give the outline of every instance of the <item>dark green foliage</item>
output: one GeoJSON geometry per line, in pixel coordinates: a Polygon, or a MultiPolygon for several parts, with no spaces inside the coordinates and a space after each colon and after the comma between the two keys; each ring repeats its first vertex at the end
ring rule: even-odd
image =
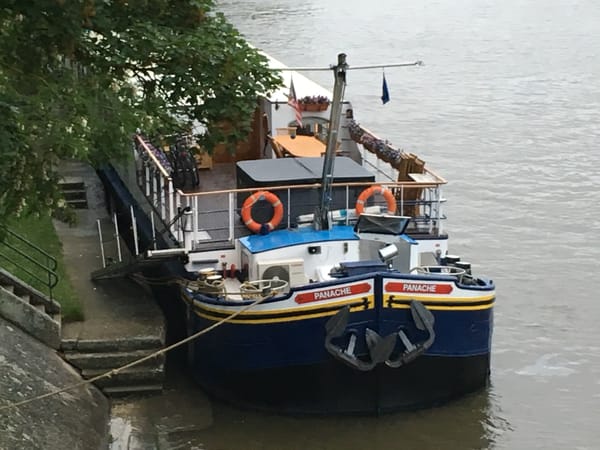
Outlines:
{"type": "Polygon", "coordinates": [[[131,134],[138,128],[149,134],[170,134],[190,129],[193,125],[206,131],[199,140],[209,150],[221,141],[231,145],[247,135],[258,93],[267,93],[279,84],[279,77],[266,68],[266,59],[248,45],[222,15],[213,11],[213,1],[204,0],[5,0],[0,7],[0,224],[9,216],[60,210],[63,206],[56,169],[62,159],[79,159],[97,165],[105,161],[125,157],[130,154],[131,134]]]}

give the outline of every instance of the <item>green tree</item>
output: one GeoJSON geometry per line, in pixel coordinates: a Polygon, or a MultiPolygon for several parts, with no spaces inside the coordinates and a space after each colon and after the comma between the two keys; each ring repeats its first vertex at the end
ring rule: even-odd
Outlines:
{"type": "Polygon", "coordinates": [[[268,69],[266,59],[248,44],[215,8],[213,0],[3,0],[0,10],[0,225],[9,217],[32,213],[54,212],[63,207],[56,169],[61,160],[72,158],[87,161],[94,165],[124,157],[130,153],[132,133],[138,128],[149,134],[170,134],[190,129],[194,125],[207,131],[198,138],[205,148],[212,149],[217,142],[232,145],[249,133],[257,93],[268,93],[280,84],[280,77],[268,69]]]}

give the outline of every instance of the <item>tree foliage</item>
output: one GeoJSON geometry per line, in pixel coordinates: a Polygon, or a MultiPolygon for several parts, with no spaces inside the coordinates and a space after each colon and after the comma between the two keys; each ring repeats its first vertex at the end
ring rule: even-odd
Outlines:
{"type": "Polygon", "coordinates": [[[61,160],[74,158],[96,164],[123,157],[130,153],[132,132],[139,128],[150,134],[172,134],[198,126],[206,131],[199,139],[205,148],[212,149],[216,143],[234,144],[248,133],[258,93],[268,93],[281,83],[278,75],[267,69],[265,58],[247,44],[239,34],[214,7],[213,0],[3,0],[0,12],[0,224],[9,216],[58,210],[63,207],[56,169],[61,160]]]}

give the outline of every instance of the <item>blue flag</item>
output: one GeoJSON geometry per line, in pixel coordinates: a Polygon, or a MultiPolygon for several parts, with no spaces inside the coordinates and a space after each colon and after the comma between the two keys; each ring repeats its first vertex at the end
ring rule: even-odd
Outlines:
{"type": "Polygon", "coordinates": [[[383,79],[382,94],[381,99],[383,103],[384,104],[390,101],[390,97],[388,88],[385,76],[385,74],[383,74],[383,79]]]}

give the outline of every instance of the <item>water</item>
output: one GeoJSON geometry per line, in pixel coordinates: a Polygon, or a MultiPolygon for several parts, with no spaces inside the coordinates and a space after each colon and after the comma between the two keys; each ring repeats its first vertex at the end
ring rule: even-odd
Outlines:
{"type": "MultiPolygon", "coordinates": [[[[336,62],[338,52],[347,53],[349,65],[424,60],[424,68],[385,69],[392,102],[383,106],[381,100],[381,70],[349,72],[346,96],[353,101],[358,122],[395,144],[418,155],[450,182],[445,190],[452,252],[473,263],[476,271],[494,277],[498,292],[490,388],[446,407],[421,412],[368,419],[294,419],[243,412],[218,404],[212,406],[212,417],[162,440],[161,448],[238,449],[384,449],[407,448],[432,449],[600,449],[600,334],[597,328],[600,317],[600,301],[593,286],[600,259],[600,151],[600,52],[599,40],[600,3],[594,0],[436,0],[428,1],[290,0],[218,1],[221,9],[250,42],[291,66],[326,66],[336,62]]],[[[331,89],[333,80],[329,72],[317,72],[308,75],[331,89]]],[[[195,408],[180,405],[193,419],[195,408]]]]}

